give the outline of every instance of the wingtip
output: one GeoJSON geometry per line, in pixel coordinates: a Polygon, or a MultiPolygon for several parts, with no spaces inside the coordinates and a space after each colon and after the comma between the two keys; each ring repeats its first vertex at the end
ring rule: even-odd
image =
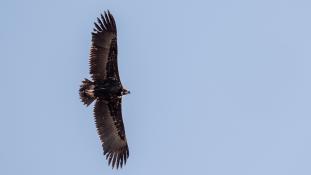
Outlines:
{"type": "Polygon", "coordinates": [[[104,151],[104,156],[105,154],[106,159],[108,162],[108,166],[111,166],[112,169],[120,169],[124,167],[122,166],[125,166],[129,155],[129,151],[127,150],[128,151],[121,153],[123,152],[116,153],[109,151],[104,151]]]}
{"type": "Polygon", "coordinates": [[[100,18],[97,18],[97,22],[94,23],[95,26],[94,31],[97,32],[106,31],[110,31],[116,33],[116,24],[113,16],[110,11],[111,10],[107,10],[102,13],[100,13],[100,18]]]}

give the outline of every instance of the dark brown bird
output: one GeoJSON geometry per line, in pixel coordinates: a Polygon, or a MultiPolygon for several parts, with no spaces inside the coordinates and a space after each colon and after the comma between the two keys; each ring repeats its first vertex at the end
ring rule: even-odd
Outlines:
{"type": "Polygon", "coordinates": [[[131,93],[123,87],[119,76],[117,60],[117,32],[115,20],[111,13],[107,11],[99,18],[95,24],[94,32],[92,32],[92,45],[90,53],[90,58],[89,62],[90,66],[90,73],[93,81],[86,79],[83,81],[79,91],[82,102],[88,106],[95,100],[94,114],[97,130],[102,144],[103,150],[109,165],[111,164],[113,169],[116,165],[117,169],[125,164],[129,156],[129,153],[122,116],[121,109],[122,96],[131,93]]]}

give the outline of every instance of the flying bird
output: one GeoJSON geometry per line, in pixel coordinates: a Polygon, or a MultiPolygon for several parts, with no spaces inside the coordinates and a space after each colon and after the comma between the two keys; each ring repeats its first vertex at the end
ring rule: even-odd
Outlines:
{"type": "Polygon", "coordinates": [[[93,81],[86,79],[83,80],[79,90],[81,100],[87,107],[95,100],[94,113],[96,127],[102,144],[103,150],[109,165],[111,164],[112,168],[116,167],[117,169],[125,165],[129,155],[129,151],[122,117],[121,108],[122,96],[131,93],[123,87],[119,77],[117,57],[118,52],[117,45],[117,30],[115,20],[111,13],[107,11],[94,23],[95,27],[92,33],[92,44],[90,52],[90,57],[89,61],[91,77],[93,81]]]}

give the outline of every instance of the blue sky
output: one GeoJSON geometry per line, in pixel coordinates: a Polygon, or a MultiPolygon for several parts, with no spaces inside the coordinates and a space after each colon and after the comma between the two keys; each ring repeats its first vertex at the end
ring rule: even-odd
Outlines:
{"type": "Polygon", "coordinates": [[[141,0],[121,1],[96,0],[88,1],[73,1],[5,0],[0,2],[0,59],[1,94],[0,131],[0,175],[16,175],[20,174],[35,175],[73,174],[78,175],[92,174],[153,175],[163,174],[260,175],[311,175],[311,91],[311,50],[311,2],[306,0],[257,0],[183,1],[171,0],[145,1],[141,0]],[[85,108],[79,100],[78,89],[82,79],[89,76],[88,60],[93,22],[105,9],[109,9],[116,19],[118,30],[119,58],[119,68],[123,83],[132,93],[123,99],[123,115],[130,151],[130,155],[127,165],[121,170],[111,170],[103,156],[101,146],[96,131],[92,114],[92,107],[85,108]]]}

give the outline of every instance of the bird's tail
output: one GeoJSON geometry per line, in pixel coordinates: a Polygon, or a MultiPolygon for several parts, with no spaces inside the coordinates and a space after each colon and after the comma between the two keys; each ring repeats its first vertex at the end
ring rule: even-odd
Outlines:
{"type": "Polygon", "coordinates": [[[93,82],[87,79],[86,79],[82,81],[82,85],[80,87],[79,92],[81,100],[84,104],[88,106],[95,100],[94,93],[94,88],[95,86],[93,82]]]}

